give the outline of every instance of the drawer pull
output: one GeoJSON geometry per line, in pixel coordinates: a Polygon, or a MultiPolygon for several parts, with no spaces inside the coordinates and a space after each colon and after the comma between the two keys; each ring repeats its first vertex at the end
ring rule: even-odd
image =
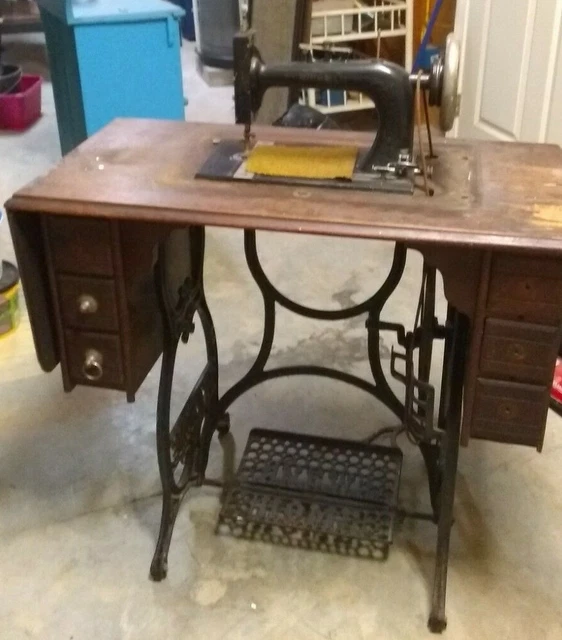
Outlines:
{"type": "Polygon", "coordinates": [[[84,294],[79,296],[78,301],[78,306],[80,313],[86,315],[95,314],[98,310],[98,303],[96,299],[90,295],[84,294]]]}
{"type": "Polygon", "coordinates": [[[513,344],[510,348],[511,353],[514,360],[519,361],[523,361],[526,359],[527,355],[525,348],[519,344],[513,344]]]}
{"type": "Polygon", "coordinates": [[[503,412],[503,416],[507,419],[509,419],[513,417],[512,415],[513,411],[511,406],[504,406],[502,410],[503,412]]]}
{"type": "Polygon", "coordinates": [[[85,358],[82,369],[82,372],[85,378],[90,381],[99,381],[103,375],[103,356],[99,351],[92,349],[85,352],[85,358]]]}
{"type": "Polygon", "coordinates": [[[494,318],[486,318],[480,358],[480,373],[484,378],[548,386],[552,385],[552,371],[554,362],[560,346],[561,333],[558,327],[511,321],[494,318]]]}
{"type": "Polygon", "coordinates": [[[471,427],[471,435],[475,437],[493,441],[532,446],[541,449],[543,440],[549,396],[550,385],[542,386],[479,378],[476,382],[474,412],[471,427]]]}

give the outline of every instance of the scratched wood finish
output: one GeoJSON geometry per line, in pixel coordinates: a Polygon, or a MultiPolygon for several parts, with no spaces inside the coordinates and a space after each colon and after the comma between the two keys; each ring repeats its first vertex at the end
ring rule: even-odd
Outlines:
{"type": "Polygon", "coordinates": [[[112,276],[114,270],[111,246],[110,222],[94,220],[85,220],[68,217],[53,217],[49,218],[48,223],[46,227],[53,258],[54,266],[58,272],[67,273],[81,273],[87,275],[112,276]]]}
{"type": "Polygon", "coordinates": [[[481,352],[480,373],[486,377],[507,378],[516,381],[549,386],[552,382],[553,368],[551,364],[555,358],[560,346],[560,330],[556,327],[552,327],[519,322],[506,321],[488,318],[485,325],[481,352]]]}
{"type": "Polygon", "coordinates": [[[488,301],[488,312],[495,317],[558,326],[562,321],[562,261],[546,258],[496,255],[493,262],[488,301]]]}
{"type": "Polygon", "coordinates": [[[175,229],[173,225],[133,221],[101,220],[20,212],[9,216],[38,358],[43,369],[50,371],[60,362],[65,390],[70,391],[78,384],[123,390],[130,401],[162,351],[162,323],[154,280],[154,268],[158,243],[164,243],[169,263],[165,266],[170,289],[176,292],[183,281],[191,272],[188,228],[175,229]],[[103,374],[97,382],[87,379],[82,369],[88,349],[99,351],[103,357],[103,374]],[[84,313],[80,311],[79,300],[84,295],[94,298],[96,312],[84,313]]]}
{"type": "Polygon", "coordinates": [[[59,275],[57,288],[60,296],[60,306],[65,326],[80,329],[99,331],[119,331],[118,313],[115,284],[111,279],[86,277],[80,276],[59,275]],[[81,298],[87,296],[95,301],[95,307],[90,313],[84,313],[80,307],[81,298]]]}
{"type": "MultiPolygon", "coordinates": [[[[194,175],[211,150],[214,138],[241,138],[241,129],[235,126],[142,120],[117,120],[68,155],[59,167],[16,194],[7,205],[11,211],[27,210],[60,214],[183,224],[199,224],[409,241],[474,246],[562,252],[562,151],[558,146],[474,141],[464,144],[473,162],[466,178],[472,189],[471,197],[464,199],[445,192],[429,199],[420,192],[413,196],[285,186],[214,182],[196,179],[194,175]]],[[[370,135],[356,132],[310,131],[256,126],[257,139],[284,142],[367,145],[373,140],[370,135]]],[[[440,166],[451,167],[456,142],[439,144],[440,166]]]]}
{"type": "MultiPolygon", "coordinates": [[[[472,318],[471,344],[464,396],[462,443],[467,444],[470,436],[509,443],[529,445],[542,450],[547,409],[556,355],[560,344],[562,316],[562,260],[546,256],[537,247],[534,253],[500,252],[486,252],[483,264],[475,312],[472,318]],[[513,398],[513,406],[505,408],[506,396],[513,398]],[[500,416],[496,415],[498,407],[507,412],[500,416]],[[521,403],[516,402],[519,393],[521,403]]],[[[456,286],[461,285],[462,280],[455,278],[456,286]]],[[[460,262],[464,251],[458,251],[460,262]]]]}
{"type": "Polygon", "coordinates": [[[126,382],[124,372],[122,353],[122,347],[119,336],[110,334],[78,331],[71,329],[65,329],[65,345],[70,379],[73,384],[84,384],[90,386],[99,386],[105,388],[123,389],[126,382]],[[101,378],[97,381],[85,378],[84,365],[87,351],[94,350],[100,353],[102,357],[101,363],[103,370],[101,378]]]}
{"type": "Polygon", "coordinates": [[[14,215],[8,214],[11,235],[14,246],[32,332],[36,355],[42,369],[47,372],[51,371],[59,364],[60,358],[57,344],[56,331],[56,320],[48,274],[46,252],[41,231],[41,216],[30,213],[23,215],[14,215]]]}
{"type": "MultiPolygon", "coordinates": [[[[442,272],[447,300],[472,320],[464,399],[463,443],[472,436],[542,448],[550,374],[556,356],[554,347],[562,316],[562,150],[555,146],[472,142],[442,144],[438,150],[440,157],[435,173],[438,184],[435,197],[427,198],[419,191],[413,196],[200,180],[193,177],[213,147],[213,139],[241,136],[239,127],[133,120],[117,121],[79,147],[51,173],[18,192],[7,205],[11,219],[46,213],[51,229],[60,228],[55,240],[70,249],[59,253],[58,268],[85,259],[84,274],[115,278],[118,307],[120,359],[112,370],[117,388],[125,381],[129,400],[161,350],[161,329],[152,280],[154,246],[169,235],[175,226],[212,225],[396,240],[422,252],[426,260],[442,272]],[[82,248],[76,253],[64,238],[81,237],[82,248]],[[80,222],[93,230],[78,237],[71,228],[80,222]],[[529,363],[525,350],[531,342],[537,362],[529,363]],[[98,251],[91,248],[102,241],[98,251]]],[[[345,132],[315,132],[264,127],[255,129],[259,139],[306,143],[369,144],[369,135],[345,132]]],[[[183,276],[191,270],[181,235],[174,256],[185,255],[187,262],[178,270],[183,276]]],[[[67,389],[79,378],[75,368],[69,377],[62,368],[67,389]]]]}
{"type": "Polygon", "coordinates": [[[520,384],[502,381],[478,379],[476,387],[475,416],[472,425],[471,433],[473,437],[500,442],[526,445],[536,447],[540,450],[542,446],[549,397],[543,388],[532,385],[520,384]]]}

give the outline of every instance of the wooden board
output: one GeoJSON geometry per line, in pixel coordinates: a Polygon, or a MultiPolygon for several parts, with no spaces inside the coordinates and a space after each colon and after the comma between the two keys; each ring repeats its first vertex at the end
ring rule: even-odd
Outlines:
{"type": "MultiPolygon", "coordinates": [[[[61,164],[47,175],[21,190],[6,204],[11,212],[30,211],[131,220],[146,220],[186,225],[197,224],[398,240],[419,244],[434,243],[480,247],[499,247],[562,252],[562,149],[553,145],[472,141],[463,143],[447,142],[438,145],[439,171],[464,176],[457,189],[453,186],[429,198],[419,191],[412,195],[360,192],[345,192],[329,189],[208,181],[195,178],[195,174],[209,154],[216,139],[241,138],[242,129],[233,125],[204,124],[130,119],[115,121],[67,156],[61,164]]],[[[311,143],[365,145],[371,141],[371,135],[352,132],[299,130],[256,126],[257,139],[304,144],[311,143]]]]}

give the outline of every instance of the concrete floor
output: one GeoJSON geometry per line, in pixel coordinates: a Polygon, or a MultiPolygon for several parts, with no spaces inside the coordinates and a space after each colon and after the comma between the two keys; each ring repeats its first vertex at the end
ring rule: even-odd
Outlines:
{"type": "MultiPolygon", "coordinates": [[[[148,569],[158,530],[160,505],[154,429],[158,366],[152,371],[131,406],[121,394],[82,389],[63,395],[59,370],[44,375],[36,363],[26,317],[17,332],[0,344],[0,639],[84,639],[276,639],[385,640],[431,637],[426,630],[436,531],[432,524],[407,521],[398,533],[388,561],[382,564],[228,539],[213,534],[219,504],[217,490],[195,490],[180,512],[172,545],[168,580],[158,585],[148,580],[148,569]]],[[[562,481],[562,434],[560,419],[551,413],[543,455],[524,448],[473,442],[461,455],[449,577],[447,638],[455,639],[562,639],[562,505],[558,488],[562,481]]],[[[259,241],[267,272],[284,293],[299,281],[302,299],[335,309],[363,299],[384,277],[392,247],[383,244],[260,234],[259,241]]],[[[260,426],[362,438],[381,424],[393,424],[392,417],[359,391],[321,380],[298,379],[264,385],[233,406],[233,431],[240,449],[250,428],[260,426]]],[[[247,369],[260,339],[261,303],[241,258],[241,233],[210,229],[206,270],[208,295],[218,330],[223,388],[247,369]]],[[[275,363],[311,362],[337,366],[349,372],[367,373],[363,320],[331,324],[309,321],[281,312],[273,357],[275,363]]],[[[51,86],[44,84],[43,118],[23,135],[0,135],[0,201],[58,161],[59,153],[51,86]]],[[[195,75],[192,47],[183,47],[188,119],[232,120],[231,88],[209,88],[195,75]]],[[[412,326],[421,261],[411,254],[403,283],[390,301],[385,316],[412,326]]],[[[403,442],[406,456],[400,499],[408,508],[428,508],[423,466],[415,449],[403,442]]],[[[202,358],[201,335],[197,332],[178,363],[176,400],[195,381],[202,358]]],[[[6,39],[7,56],[26,61],[27,67],[47,74],[40,37],[6,39]]],[[[0,226],[0,256],[10,259],[13,254],[6,223],[0,226]]],[[[221,450],[214,442],[209,475],[220,476],[221,450]]],[[[384,335],[382,347],[387,366],[392,335],[384,335]]]]}

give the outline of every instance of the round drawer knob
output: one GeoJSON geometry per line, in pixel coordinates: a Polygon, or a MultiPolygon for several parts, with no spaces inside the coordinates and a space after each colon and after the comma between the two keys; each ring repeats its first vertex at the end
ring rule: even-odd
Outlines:
{"type": "Polygon", "coordinates": [[[511,346],[511,352],[514,359],[520,361],[525,360],[526,356],[526,352],[524,347],[521,345],[516,343],[511,346]]]}
{"type": "Polygon", "coordinates": [[[80,313],[85,314],[93,314],[97,312],[98,308],[98,303],[96,299],[90,295],[84,294],[79,296],[78,301],[78,306],[80,313]]]}
{"type": "Polygon", "coordinates": [[[90,381],[99,381],[103,375],[103,356],[98,350],[91,349],[86,351],[82,371],[85,378],[90,381]]]}

